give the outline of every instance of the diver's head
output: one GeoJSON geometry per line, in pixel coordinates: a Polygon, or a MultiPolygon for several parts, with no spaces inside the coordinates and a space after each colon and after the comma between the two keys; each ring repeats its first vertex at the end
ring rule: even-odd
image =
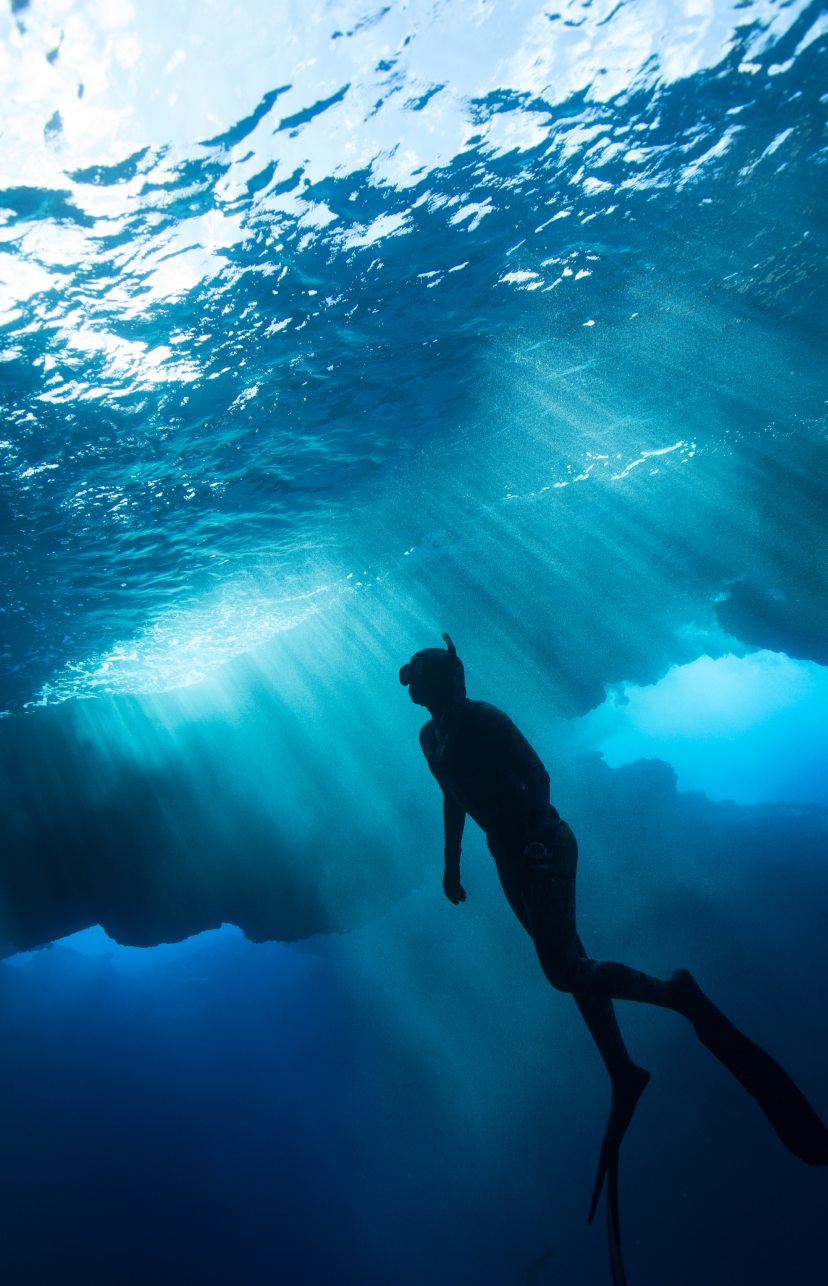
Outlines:
{"type": "Polygon", "coordinates": [[[410,662],[402,667],[399,674],[401,684],[408,687],[412,702],[425,707],[434,715],[439,715],[466,696],[464,669],[449,635],[444,633],[442,637],[446,644],[446,650],[434,648],[422,649],[413,655],[410,662]]]}

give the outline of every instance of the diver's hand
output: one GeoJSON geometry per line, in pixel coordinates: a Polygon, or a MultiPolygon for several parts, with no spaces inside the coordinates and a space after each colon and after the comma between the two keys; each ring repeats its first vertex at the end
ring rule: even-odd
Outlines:
{"type": "Polygon", "coordinates": [[[443,881],[443,887],[447,898],[455,905],[466,900],[466,894],[460,882],[460,860],[461,852],[460,847],[452,844],[444,850],[445,871],[443,881]]]}
{"type": "Polygon", "coordinates": [[[466,901],[466,893],[460,881],[459,871],[448,871],[447,869],[443,879],[443,887],[446,897],[455,905],[466,901]]]}

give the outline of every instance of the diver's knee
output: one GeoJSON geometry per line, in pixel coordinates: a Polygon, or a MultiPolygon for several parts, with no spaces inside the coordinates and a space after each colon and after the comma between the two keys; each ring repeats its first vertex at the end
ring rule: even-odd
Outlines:
{"type": "Polygon", "coordinates": [[[579,982],[577,970],[577,962],[573,960],[539,953],[540,962],[546,978],[555,989],[563,993],[570,994],[579,989],[579,982]]]}

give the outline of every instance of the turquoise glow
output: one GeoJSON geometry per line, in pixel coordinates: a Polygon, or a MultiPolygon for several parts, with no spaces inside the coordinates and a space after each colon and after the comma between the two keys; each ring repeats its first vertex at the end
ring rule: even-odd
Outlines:
{"type": "Polygon", "coordinates": [[[609,692],[604,704],[573,723],[574,746],[600,750],[613,768],[640,758],[662,758],[676,768],[680,790],[703,790],[712,799],[731,798],[744,805],[770,801],[828,802],[828,669],[812,662],[790,660],[786,655],[764,651],[744,656],[702,657],[684,666],[674,666],[660,682],[646,686],[623,684],[609,692]]]}

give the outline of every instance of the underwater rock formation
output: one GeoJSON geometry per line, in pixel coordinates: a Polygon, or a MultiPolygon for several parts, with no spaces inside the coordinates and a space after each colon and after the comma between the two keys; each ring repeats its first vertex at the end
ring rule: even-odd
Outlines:
{"type": "Polygon", "coordinates": [[[828,666],[828,605],[822,592],[791,601],[773,596],[743,582],[729,587],[728,597],[716,606],[716,617],[725,630],[751,646],[785,653],[793,659],[810,660],[828,666]]]}
{"type": "MultiPolygon", "coordinates": [[[[120,701],[64,704],[0,723],[0,774],[5,837],[0,858],[0,935],[5,951],[26,950],[97,923],[120,943],[142,946],[177,940],[225,922],[235,923],[251,940],[291,941],[364,925],[440,870],[439,810],[411,746],[393,743],[398,730],[393,718],[370,726],[362,760],[342,740],[341,727],[364,718],[342,683],[342,709],[310,717],[307,711],[291,711],[276,695],[259,690],[242,717],[162,731],[158,715],[164,702],[120,701]]],[[[597,910],[603,934],[623,928],[631,907],[659,904],[659,887],[673,903],[685,872],[688,898],[726,883],[735,852],[760,881],[792,850],[805,862],[828,855],[828,809],[814,805],[712,803],[702,792],[677,792],[674,770],[659,760],[642,760],[613,771],[596,754],[559,762],[551,748],[541,747],[552,775],[552,798],[577,832],[582,854],[580,888],[597,910]]]]}
{"type": "Polygon", "coordinates": [[[210,715],[176,727],[168,726],[175,699],[69,702],[0,722],[0,810],[5,828],[0,863],[0,937],[6,953],[30,948],[98,923],[118,942],[139,947],[178,940],[228,921],[239,926],[252,941],[292,941],[319,933],[344,932],[381,914],[422,879],[430,848],[421,842],[421,820],[409,784],[393,787],[398,770],[410,779],[406,752],[393,754],[383,740],[394,729],[375,726],[364,709],[359,717],[368,740],[348,746],[342,729],[353,717],[345,682],[335,710],[290,709],[274,692],[248,690],[233,714],[211,707],[210,715]]]}

